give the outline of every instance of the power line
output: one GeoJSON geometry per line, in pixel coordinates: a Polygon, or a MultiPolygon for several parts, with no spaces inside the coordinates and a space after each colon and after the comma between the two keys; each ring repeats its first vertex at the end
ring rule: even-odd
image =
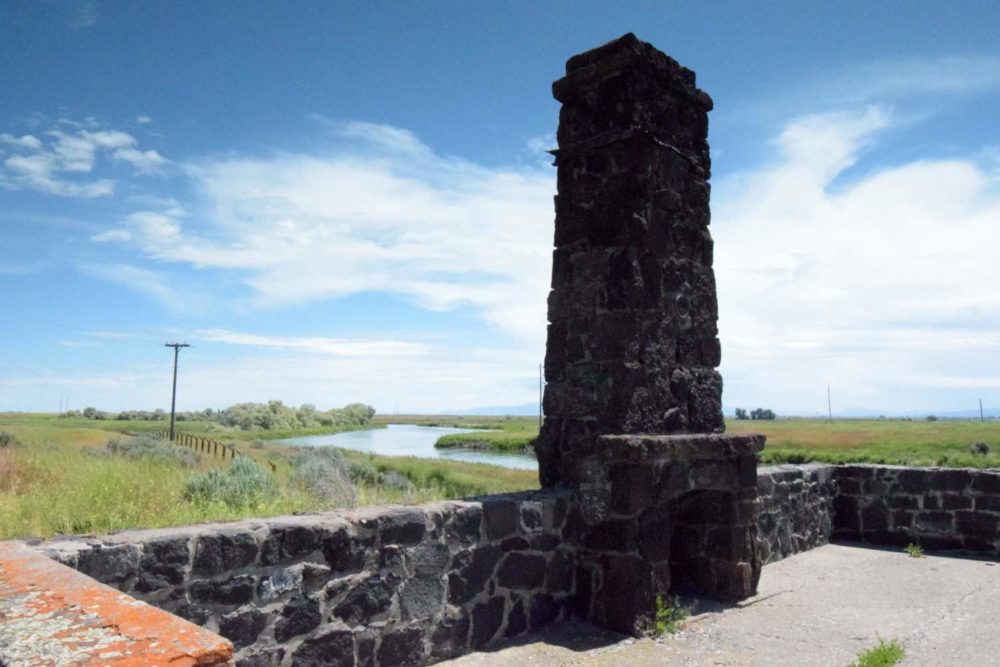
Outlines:
{"type": "Polygon", "coordinates": [[[176,395],[177,379],[178,357],[180,349],[191,346],[186,343],[165,343],[165,347],[170,347],[174,349],[173,383],[169,433],[169,437],[170,441],[174,441],[175,433],[175,415],[176,395]]]}

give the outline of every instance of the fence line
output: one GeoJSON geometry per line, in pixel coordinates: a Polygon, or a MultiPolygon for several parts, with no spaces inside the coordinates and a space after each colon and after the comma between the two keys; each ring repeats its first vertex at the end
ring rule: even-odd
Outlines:
{"type": "MultiPolygon", "coordinates": [[[[199,452],[219,457],[221,452],[221,458],[225,459],[227,455],[233,460],[238,456],[243,457],[248,455],[239,451],[230,445],[216,440],[193,435],[182,432],[175,432],[174,444],[187,447],[199,452]]],[[[159,431],[154,433],[154,437],[163,441],[169,441],[169,431],[159,431]]],[[[270,461],[266,461],[272,471],[276,473],[276,464],[270,461]]]]}

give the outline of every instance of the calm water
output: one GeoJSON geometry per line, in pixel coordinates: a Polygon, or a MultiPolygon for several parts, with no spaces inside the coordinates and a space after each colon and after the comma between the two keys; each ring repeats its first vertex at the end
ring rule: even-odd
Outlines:
{"type": "Polygon", "coordinates": [[[334,446],[383,455],[434,458],[476,463],[486,463],[512,468],[537,470],[536,458],[530,455],[504,454],[482,451],[446,449],[435,449],[434,444],[441,435],[472,432],[468,429],[406,425],[390,425],[384,429],[353,431],[329,435],[309,436],[278,441],[290,444],[313,446],[334,446]]]}

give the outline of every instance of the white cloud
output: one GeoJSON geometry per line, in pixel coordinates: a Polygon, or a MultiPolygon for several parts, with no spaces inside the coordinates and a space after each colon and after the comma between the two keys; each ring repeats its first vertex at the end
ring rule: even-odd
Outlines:
{"type": "Polygon", "coordinates": [[[145,211],[134,214],[124,223],[142,249],[155,259],[206,267],[242,270],[261,305],[299,303],[369,291],[395,292],[409,295],[426,308],[444,310],[472,306],[494,324],[538,342],[544,339],[545,307],[551,257],[554,175],[552,169],[493,169],[434,153],[407,131],[363,123],[337,125],[351,139],[364,139],[364,144],[324,155],[284,154],[268,158],[224,158],[205,161],[188,169],[204,200],[201,214],[191,214],[182,226],[180,213],[145,211]]]}
{"type": "Polygon", "coordinates": [[[0,143],[8,144],[13,146],[35,150],[41,149],[42,145],[41,141],[33,135],[25,135],[17,137],[7,133],[0,133],[0,143]]]}
{"type": "Polygon", "coordinates": [[[879,132],[892,127],[891,115],[878,108],[858,113],[811,116],[788,123],[777,142],[778,159],[768,167],[721,180],[713,187],[716,257],[728,406],[756,400],[794,411],[825,407],[825,384],[832,383],[843,407],[854,405],[900,409],[914,408],[912,387],[927,386],[926,377],[966,377],[964,387],[989,386],[999,370],[992,361],[1000,350],[1000,295],[995,288],[1000,255],[1000,178],[973,158],[916,160],[856,175],[849,171],[865,147],[875,152],[879,132]]]}
{"type": "Polygon", "coordinates": [[[121,148],[112,153],[113,158],[127,162],[142,172],[153,172],[168,164],[168,160],[154,150],[141,151],[133,148],[121,148]]]}
{"type": "Polygon", "coordinates": [[[124,132],[99,128],[97,121],[88,118],[83,123],[60,118],[56,126],[74,128],[68,132],[61,129],[52,129],[42,134],[48,141],[43,141],[34,135],[14,136],[8,133],[0,134],[0,142],[21,151],[7,158],[0,173],[0,185],[9,189],[31,189],[62,196],[91,198],[111,195],[114,191],[114,181],[107,178],[92,180],[83,179],[94,171],[98,155],[102,153],[114,160],[125,162],[143,173],[156,172],[170,162],[155,150],[140,150],[134,137],[124,132]]]}
{"type": "Polygon", "coordinates": [[[125,242],[132,239],[132,233],[125,229],[112,229],[92,236],[90,240],[97,242],[125,242]]]}
{"type": "Polygon", "coordinates": [[[144,115],[136,116],[135,122],[138,124],[149,124],[153,122],[153,119],[149,116],[144,115]]]}
{"type": "Polygon", "coordinates": [[[224,330],[198,330],[193,333],[195,338],[205,341],[232,345],[283,349],[329,356],[374,357],[389,356],[409,356],[426,354],[429,348],[426,344],[399,340],[361,339],[338,339],[322,337],[306,337],[270,336],[224,330]]]}

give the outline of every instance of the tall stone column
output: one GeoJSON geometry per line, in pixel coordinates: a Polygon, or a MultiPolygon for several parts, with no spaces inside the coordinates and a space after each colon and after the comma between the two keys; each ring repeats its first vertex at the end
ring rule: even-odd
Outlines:
{"type": "Polygon", "coordinates": [[[578,441],[596,433],[708,433],[724,431],[721,403],[722,380],[716,369],[720,362],[712,239],[708,231],[710,158],[707,135],[711,98],[696,87],[694,73],[630,33],[610,43],[569,59],[565,77],[553,83],[553,96],[562,103],[555,155],[558,174],[552,284],[548,307],[549,328],[545,365],[544,426],[536,446],[542,486],[573,485],[578,441]]]}
{"type": "Polygon", "coordinates": [[[577,554],[576,611],[586,618],[621,632],[644,633],[652,627],[656,596],[686,590],[735,601],[754,594],[761,568],[756,545],[756,455],[765,444],[762,435],[723,435],[717,298],[713,268],[713,242],[708,230],[710,161],[707,133],[711,99],[696,87],[694,73],[630,33],[606,45],[571,58],[552,91],[562,105],[558,132],[555,240],[546,360],[545,423],[536,445],[542,485],[573,487],[576,501],[568,523],[577,554]]]}

